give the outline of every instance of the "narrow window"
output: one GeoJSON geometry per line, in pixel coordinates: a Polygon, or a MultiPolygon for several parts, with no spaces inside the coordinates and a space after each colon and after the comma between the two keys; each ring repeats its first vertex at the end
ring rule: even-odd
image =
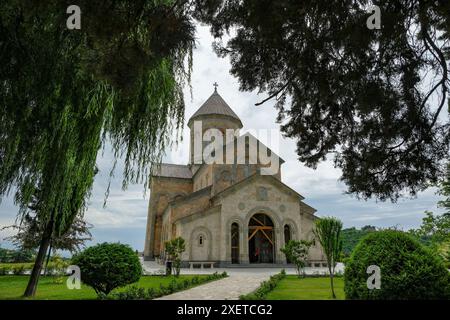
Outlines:
{"type": "Polygon", "coordinates": [[[233,223],[231,226],[231,255],[232,263],[235,264],[239,263],[239,227],[237,223],[233,223]]]}

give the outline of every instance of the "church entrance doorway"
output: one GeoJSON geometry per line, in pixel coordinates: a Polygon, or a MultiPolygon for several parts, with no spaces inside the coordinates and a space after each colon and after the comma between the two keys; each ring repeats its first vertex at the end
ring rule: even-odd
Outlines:
{"type": "Polygon", "coordinates": [[[274,237],[273,222],[267,215],[263,214],[256,214],[252,216],[249,222],[248,228],[249,262],[252,263],[274,263],[274,237]]]}

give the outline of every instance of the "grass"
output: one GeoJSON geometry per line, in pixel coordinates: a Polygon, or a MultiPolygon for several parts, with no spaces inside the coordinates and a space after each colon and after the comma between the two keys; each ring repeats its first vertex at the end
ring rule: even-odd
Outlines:
{"type": "MultiPolygon", "coordinates": [[[[44,300],[85,300],[96,299],[97,295],[93,289],[86,285],[82,284],[80,290],[69,290],[66,286],[66,277],[64,277],[64,281],[60,284],[54,283],[54,277],[50,276],[41,276],[39,282],[35,298],[33,299],[44,300]]],[[[5,276],[0,276],[0,300],[23,299],[22,295],[26,287],[29,277],[26,275],[9,275],[5,276]]],[[[167,277],[163,276],[142,276],[140,280],[134,284],[144,288],[159,288],[160,284],[167,285],[174,279],[178,279],[178,281],[192,278],[196,275],[180,275],[179,278],[172,276],[167,277]]],[[[116,292],[124,290],[127,287],[123,287],[112,292],[116,292]]],[[[197,277],[202,278],[206,277],[206,275],[197,275],[197,277]]]]}
{"type": "MultiPolygon", "coordinates": [[[[327,277],[319,277],[299,278],[293,275],[289,275],[278,283],[278,284],[273,291],[269,292],[266,297],[267,300],[328,300],[332,299],[330,284],[330,279],[327,277]]],[[[345,299],[344,286],[343,278],[334,278],[334,286],[336,295],[339,300],[345,299]]]]}

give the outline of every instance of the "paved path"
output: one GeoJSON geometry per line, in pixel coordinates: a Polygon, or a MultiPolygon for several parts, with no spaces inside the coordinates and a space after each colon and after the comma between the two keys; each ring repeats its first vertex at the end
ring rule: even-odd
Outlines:
{"type": "Polygon", "coordinates": [[[228,300],[238,300],[240,295],[250,293],[259,287],[261,282],[266,280],[270,277],[270,273],[260,273],[252,275],[246,274],[237,275],[239,274],[230,275],[229,277],[192,288],[159,298],[158,300],[219,300],[223,299],[228,300]]]}

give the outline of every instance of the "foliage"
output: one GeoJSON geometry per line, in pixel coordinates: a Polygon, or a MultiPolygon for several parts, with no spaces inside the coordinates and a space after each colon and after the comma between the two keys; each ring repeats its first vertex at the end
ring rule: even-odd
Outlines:
{"type": "Polygon", "coordinates": [[[167,256],[169,260],[173,261],[173,268],[175,272],[174,272],[176,276],[179,276],[180,272],[181,264],[181,256],[182,254],[185,250],[185,240],[181,237],[177,237],[165,243],[165,249],[167,256]]]}
{"type": "Polygon", "coordinates": [[[437,215],[429,211],[425,211],[426,216],[422,219],[422,223],[418,229],[409,230],[409,233],[419,240],[423,244],[427,245],[433,250],[435,250],[450,266],[450,210],[450,201],[449,203],[450,195],[450,162],[448,164],[446,177],[436,186],[439,188],[438,193],[446,198],[438,202],[438,206],[446,210],[443,214],[437,215]]]}
{"type": "Polygon", "coordinates": [[[342,222],[334,217],[324,217],[315,221],[314,233],[319,242],[326,257],[330,276],[331,289],[333,298],[336,298],[333,281],[334,273],[336,264],[339,259],[341,255],[342,249],[342,238],[341,240],[342,222]]]}
{"type": "Polygon", "coordinates": [[[30,249],[22,249],[22,248],[14,250],[2,248],[0,246],[0,263],[14,263],[29,262],[33,261],[35,255],[35,251],[30,249]]]}
{"type": "Polygon", "coordinates": [[[278,283],[286,277],[286,273],[284,269],[278,274],[274,275],[270,277],[268,281],[263,281],[258,289],[256,290],[252,293],[246,295],[242,295],[238,298],[241,300],[264,300],[268,293],[270,293],[276,287],[278,283]]]}
{"type": "Polygon", "coordinates": [[[312,241],[300,240],[290,240],[284,247],[280,249],[286,256],[286,259],[290,261],[296,265],[297,272],[299,277],[303,274],[304,276],[304,268],[306,265],[306,261],[308,256],[309,250],[312,244],[312,241]]]}
{"type": "Polygon", "coordinates": [[[49,263],[51,262],[50,268],[47,266],[50,270],[50,272],[49,273],[53,275],[53,279],[54,283],[63,283],[64,278],[63,277],[66,273],[67,268],[69,265],[68,261],[63,259],[62,257],[56,254],[51,257],[51,259],[49,263]]]}
{"type": "Polygon", "coordinates": [[[101,293],[107,295],[114,289],[138,281],[142,273],[142,268],[138,257],[132,249],[127,245],[116,243],[103,243],[88,248],[72,257],[72,264],[76,265],[80,267],[82,282],[94,288],[97,294],[101,293]]]}
{"type": "MultiPolygon", "coordinates": [[[[14,270],[22,270],[22,273],[29,272],[33,269],[34,262],[27,262],[23,263],[0,263],[0,275],[6,275],[12,273],[14,274],[14,270]]],[[[64,271],[69,264],[68,261],[60,257],[57,258],[62,260],[60,261],[50,261],[48,264],[48,268],[54,271],[51,273],[62,274],[63,269],[64,271]]]]}
{"type": "Polygon", "coordinates": [[[146,289],[138,286],[134,285],[121,292],[113,293],[108,296],[100,296],[104,299],[123,300],[150,300],[179,291],[185,290],[194,286],[208,282],[220,279],[227,277],[226,271],[220,274],[216,272],[201,278],[198,277],[194,277],[190,279],[186,279],[182,281],[173,279],[168,285],[160,285],[159,289],[151,288],[146,289]]]}
{"type": "Polygon", "coordinates": [[[275,97],[282,131],[286,136],[296,139],[299,160],[313,169],[330,154],[334,155],[335,166],[342,170],[342,180],[347,184],[349,192],[363,198],[396,199],[406,191],[413,195],[436,182],[443,172],[442,161],[449,156],[450,123],[445,118],[449,85],[449,72],[448,68],[450,32],[450,3],[446,1],[414,1],[406,0],[390,1],[366,0],[329,1],[325,0],[309,1],[288,0],[284,1],[254,0],[245,1],[223,0],[196,1],[196,18],[210,25],[212,33],[219,40],[214,44],[217,55],[230,57],[232,75],[238,78],[241,90],[265,92],[269,95],[263,102],[275,97]],[[376,4],[381,11],[381,29],[368,30],[367,20],[374,13],[367,9],[376,4]]]}
{"type": "Polygon", "coordinates": [[[450,162],[448,163],[447,164],[447,169],[446,174],[443,180],[438,184],[439,190],[439,194],[445,197],[444,199],[438,202],[438,206],[444,209],[445,211],[444,215],[449,216],[450,216],[450,162]]]}
{"type": "Polygon", "coordinates": [[[24,264],[16,264],[12,269],[12,273],[15,275],[19,275],[24,274],[25,270],[24,266],[22,265],[24,264]]]}
{"type": "Polygon", "coordinates": [[[446,268],[450,270],[450,243],[445,244],[447,245],[445,252],[446,254],[445,256],[446,268]]]}
{"type": "MultiPolygon", "coordinates": [[[[74,219],[68,230],[63,235],[52,237],[51,244],[53,250],[66,250],[72,252],[80,251],[84,246],[85,242],[91,240],[92,236],[89,230],[93,226],[84,221],[82,217],[78,214],[74,219]]],[[[29,212],[24,216],[20,225],[9,226],[17,230],[16,234],[5,239],[10,241],[15,245],[21,248],[30,249],[34,250],[39,247],[44,230],[42,224],[39,223],[37,213],[33,217],[29,212]]]]}
{"type": "Polygon", "coordinates": [[[441,243],[446,241],[450,241],[450,215],[443,214],[441,215],[436,215],[429,211],[425,211],[426,216],[422,220],[421,226],[417,229],[408,231],[413,235],[420,239],[423,243],[430,245],[437,245],[441,243]]]}
{"type": "Polygon", "coordinates": [[[39,220],[45,227],[29,286],[25,293],[28,297],[34,294],[44,257],[52,235],[61,236],[68,231],[76,215],[83,211],[93,183],[97,153],[102,146],[111,145],[116,159],[123,156],[125,161],[123,187],[130,182],[146,181],[153,164],[158,161],[174,130],[180,128],[184,115],[183,86],[190,76],[194,29],[192,19],[186,14],[189,9],[186,2],[164,0],[148,1],[144,0],[124,1],[107,0],[99,2],[81,0],[77,2],[83,13],[83,30],[72,31],[65,28],[67,4],[60,1],[48,0],[31,3],[23,0],[3,0],[0,10],[0,122],[0,195],[4,196],[14,186],[16,204],[20,206],[19,218],[25,217],[34,196],[38,200],[36,207],[39,220]]]}
{"type": "Polygon", "coordinates": [[[385,300],[392,299],[448,299],[450,295],[450,275],[444,266],[442,259],[430,249],[425,247],[406,233],[394,230],[384,230],[369,234],[359,243],[353,252],[345,268],[344,278],[346,299],[381,299],[385,300]],[[381,272],[381,288],[369,290],[367,286],[368,275],[366,271],[371,264],[379,267],[381,272]]]}
{"type": "Polygon", "coordinates": [[[372,226],[365,226],[360,229],[357,229],[354,227],[343,229],[341,233],[342,241],[343,245],[342,250],[344,255],[346,256],[350,255],[353,250],[359,241],[370,232],[376,231],[376,228],[372,226]]]}

